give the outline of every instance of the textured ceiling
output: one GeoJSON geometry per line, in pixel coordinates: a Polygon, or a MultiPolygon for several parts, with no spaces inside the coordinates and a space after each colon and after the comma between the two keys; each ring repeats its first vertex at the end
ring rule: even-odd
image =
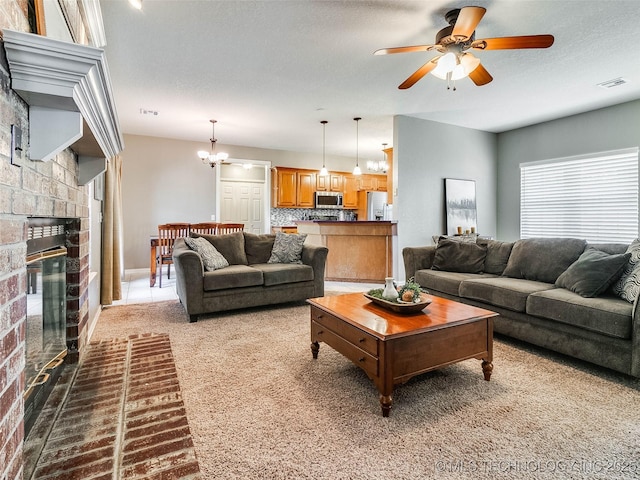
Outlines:
{"type": "Polygon", "coordinates": [[[143,11],[134,10],[126,0],[102,0],[101,5],[107,40],[106,51],[121,125],[124,133],[207,142],[211,134],[210,118],[217,118],[216,133],[219,143],[318,153],[322,152],[322,120],[327,120],[326,141],[327,155],[355,156],[356,125],[352,117],[363,117],[359,124],[359,151],[361,159],[378,158],[382,143],[393,143],[393,115],[402,114],[495,133],[640,98],[640,57],[634,44],[640,36],[640,0],[596,0],[502,0],[465,2],[436,0],[422,1],[377,0],[345,1],[317,0],[233,0],[187,1],[143,0],[143,11]],[[443,17],[447,11],[469,5],[481,5],[488,10],[476,31],[476,38],[550,33],[555,36],[555,44],[548,49],[476,52],[494,82],[478,88],[468,79],[457,81],[457,91],[446,90],[446,82],[429,75],[407,90],[397,89],[401,82],[435,54],[428,52],[373,56],[378,48],[434,43],[436,32],[447,25],[443,17]],[[630,83],[607,91],[595,84],[622,76],[630,83]]]}

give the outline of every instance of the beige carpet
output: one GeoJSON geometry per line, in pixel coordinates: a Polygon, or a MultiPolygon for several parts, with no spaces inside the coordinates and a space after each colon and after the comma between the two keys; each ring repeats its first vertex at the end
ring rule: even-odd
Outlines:
{"type": "Polygon", "coordinates": [[[396,389],[390,418],[382,418],[376,389],[363,372],[323,343],[317,360],[313,361],[309,345],[309,306],[300,303],[286,306],[248,310],[206,317],[191,325],[178,301],[106,308],[102,313],[93,340],[142,333],[164,333],[169,334],[193,440],[203,476],[209,479],[414,479],[437,478],[640,478],[640,381],[528,346],[497,338],[494,348],[494,369],[490,382],[484,382],[479,361],[471,360],[417,377],[396,389]]]}

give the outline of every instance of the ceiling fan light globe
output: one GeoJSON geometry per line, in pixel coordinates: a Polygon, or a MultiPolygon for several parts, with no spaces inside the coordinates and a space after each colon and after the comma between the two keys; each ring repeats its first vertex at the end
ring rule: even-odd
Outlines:
{"type": "Polygon", "coordinates": [[[455,53],[449,52],[444,55],[438,60],[438,67],[440,67],[447,73],[453,71],[455,67],[458,62],[455,53]]]}
{"type": "Polygon", "coordinates": [[[445,80],[447,79],[448,73],[452,72],[456,66],[457,62],[456,56],[451,51],[441,57],[437,60],[436,67],[430,73],[436,77],[445,80]]]}
{"type": "Polygon", "coordinates": [[[462,64],[458,64],[453,70],[451,76],[451,80],[455,81],[464,78],[469,75],[468,74],[468,73],[462,64]]]}
{"type": "Polygon", "coordinates": [[[462,55],[460,62],[463,67],[467,75],[474,71],[480,64],[480,59],[472,55],[473,54],[466,54],[462,55]]]}

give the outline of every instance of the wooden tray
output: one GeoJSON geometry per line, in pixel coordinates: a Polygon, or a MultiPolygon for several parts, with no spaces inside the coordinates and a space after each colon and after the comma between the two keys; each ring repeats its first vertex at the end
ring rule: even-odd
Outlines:
{"type": "Polygon", "coordinates": [[[382,307],[397,313],[415,313],[422,310],[433,301],[423,293],[420,297],[420,302],[414,303],[401,303],[391,302],[380,298],[374,297],[364,292],[364,296],[376,304],[382,307]]]}

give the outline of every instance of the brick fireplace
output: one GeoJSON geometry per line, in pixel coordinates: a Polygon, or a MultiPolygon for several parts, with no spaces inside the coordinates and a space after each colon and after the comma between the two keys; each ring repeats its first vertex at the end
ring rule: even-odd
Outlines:
{"type": "Polygon", "coordinates": [[[88,285],[89,271],[88,188],[77,184],[77,165],[73,151],[67,150],[58,155],[52,162],[45,164],[27,161],[19,168],[11,165],[0,156],[0,304],[0,343],[2,350],[0,357],[0,431],[7,435],[0,438],[3,443],[0,458],[0,465],[6,466],[0,478],[17,479],[22,468],[22,443],[24,434],[22,397],[25,384],[24,362],[27,277],[26,272],[26,249],[28,216],[74,217],[70,227],[67,246],[67,287],[66,338],[68,353],[66,362],[76,362],[87,341],[87,326],[89,318],[88,285]]]}
{"type": "MultiPolygon", "coordinates": [[[[34,30],[32,0],[7,0],[0,3],[0,136],[0,479],[21,480],[23,471],[24,410],[23,393],[25,386],[25,322],[27,310],[27,255],[28,223],[30,217],[54,217],[68,219],[65,245],[67,249],[66,270],[66,362],[78,362],[88,342],[90,326],[90,304],[96,303],[90,280],[90,234],[100,235],[100,231],[90,232],[90,183],[106,169],[107,160],[121,151],[123,146],[110,89],[109,77],[101,50],[83,45],[70,44],[27,33],[34,30]],[[85,82],[85,75],[93,75],[94,82],[85,82]]],[[[98,3],[79,0],[74,8],[81,8],[83,21],[100,20],[98,3]]]]}

